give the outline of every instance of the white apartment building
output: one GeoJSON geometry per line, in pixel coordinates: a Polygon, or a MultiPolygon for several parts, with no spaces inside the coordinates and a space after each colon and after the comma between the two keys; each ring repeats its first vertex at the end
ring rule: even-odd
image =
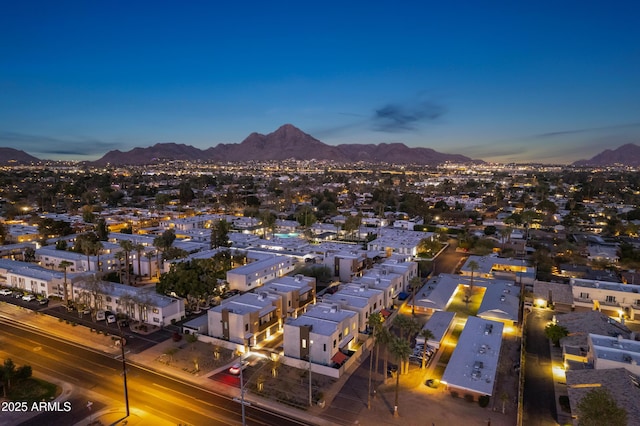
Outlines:
{"type": "Polygon", "coordinates": [[[97,310],[106,310],[127,315],[130,319],[161,327],[182,319],[185,315],[184,300],[162,295],[156,293],[154,288],[134,287],[117,283],[98,281],[93,277],[89,278],[85,275],[84,279],[73,284],[72,292],[74,301],[79,304],[83,304],[97,310]]]}
{"type": "Polygon", "coordinates": [[[245,292],[261,286],[267,282],[285,275],[292,271],[295,267],[297,263],[294,258],[287,256],[275,256],[253,262],[231,270],[227,272],[227,281],[231,289],[236,289],[245,292]]]}
{"type": "Polygon", "coordinates": [[[309,308],[306,313],[294,319],[288,319],[284,325],[284,355],[293,358],[310,360],[311,363],[330,366],[340,366],[348,357],[348,351],[357,343],[358,323],[358,316],[356,312],[342,309],[337,305],[332,305],[321,303],[309,308]]]}
{"type": "Polygon", "coordinates": [[[620,335],[617,337],[589,334],[588,339],[589,346],[587,356],[588,362],[596,369],[607,369],[624,368],[628,371],[636,375],[640,375],[640,342],[633,340],[625,339],[620,335]]]}
{"type": "Polygon", "coordinates": [[[575,307],[584,307],[604,312],[609,315],[633,320],[640,317],[640,285],[617,283],[603,282],[592,280],[576,278],[571,278],[570,283],[575,307]]]}
{"type": "Polygon", "coordinates": [[[283,316],[288,316],[297,317],[306,307],[315,302],[316,288],[316,279],[312,277],[308,277],[298,274],[293,277],[287,276],[277,278],[263,285],[257,291],[271,293],[279,295],[282,299],[283,316]]]}
{"type": "Polygon", "coordinates": [[[346,310],[351,310],[358,313],[358,320],[360,327],[359,332],[366,332],[368,318],[371,313],[378,312],[384,308],[384,291],[379,289],[371,288],[365,284],[349,284],[341,287],[336,293],[323,296],[323,302],[333,305],[337,305],[346,310]]]}
{"type": "Polygon", "coordinates": [[[367,250],[384,253],[388,256],[394,253],[411,256],[416,256],[418,252],[418,246],[421,240],[425,238],[433,238],[434,234],[430,232],[424,232],[409,230],[389,228],[381,228],[378,237],[367,244],[367,250]]]}
{"type": "Polygon", "coordinates": [[[282,299],[280,295],[260,291],[256,293],[248,293],[226,300],[221,304],[208,310],[208,332],[210,336],[243,345],[247,348],[255,346],[269,338],[281,329],[282,309],[282,299]]]}

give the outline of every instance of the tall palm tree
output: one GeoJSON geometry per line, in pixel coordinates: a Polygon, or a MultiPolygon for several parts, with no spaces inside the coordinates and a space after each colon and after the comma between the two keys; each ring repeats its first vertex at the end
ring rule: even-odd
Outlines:
{"type": "Polygon", "coordinates": [[[471,271],[471,275],[469,287],[467,289],[465,299],[465,303],[468,304],[472,295],[473,291],[474,281],[474,272],[479,269],[479,265],[476,261],[472,260],[474,261],[470,261],[468,266],[471,271]]]}
{"type": "Polygon", "coordinates": [[[100,259],[100,254],[104,248],[104,246],[102,242],[98,240],[99,241],[96,241],[91,244],[91,248],[92,254],[96,255],[97,259],[96,270],[97,268],[97,274],[101,275],[102,271],[100,259]]]}
{"type": "MultiPolygon", "coordinates": [[[[383,377],[386,377],[388,366],[388,346],[394,336],[387,328],[383,326],[379,330],[377,338],[377,343],[378,349],[382,346],[384,347],[383,358],[383,377]]],[[[376,355],[376,363],[378,360],[378,355],[376,355]]]]}
{"type": "Polygon", "coordinates": [[[424,338],[423,352],[422,357],[422,362],[421,367],[424,371],[426,363],[426,359],[427,341],[434,338],[434,336],[430,329],[422,329],[419,334],[420,337],[424,338]]]}
{"type": "Polygon", "coordinates": [[[133,245],[133,250],[136,251],[137,255],[138,272],[138,276],[142,277],[141,266],[141,258],[142,252],[145,248],[143,244],[139,243],[135,243],[137,244],[133,245]]]}
{"type": "MultiPolygon", "coordinates": [[[[422,328],[415,318],[401,315],[397,315],[393,321],[393,325],[399,328],[400,332],[400,339],[405,340],[405,338],[407,342],[410,346],[412,336],[416,333],[422,328]]],[[[408,371],[408,363],[398,365],[398,369],[404,372],[408,371]]]]}
{"type": "MultiPolygon", "coordinates": [[[[408,342],[401,338],[394,338],[391,340],[390,349],[391,353],[393,354],[399,367],[402,364],[406,363],[411,353],[411,348],[408,342]]],[[[399,389],[400,375],[400,370],[396,375],[395,401],[394,406],[394,416],[398,416],[399,389]]]]}
{"type": "MultiPolygon", "coordinates": [[[[58,267],[64,271],[64,280],[63,284],[64,288],[64,295],[65,305],[68,310],[69,304],[68,292],[67,285],[67,268],[72,265],[74,264],[68,261],[61,261],[58,267]]],[[[73,292],[71,292],[72,294],[72,298],[73,296],[73,292]]]]}
{"type": "MultiPolygon", "coordinates": [[[[382,327],[382,323],[383,317],[378,311],[373,313],[368,316],[367,324],[370,332],[369,336],[376,339],[380,329],[382,327]]],[[[371,387],[372,381],[373,359],[373,350],[371,350],[370,355],[370,364],[368,386],[368,409],[372,408],[371,407],[371,387]]],[[[374,344],[376,347],[378,342],[374,340],[374,344]]]]}
{"type": "Polygon", "coordinates": [[[412,295],[412,315],[416,316],[415,315],[415,295],[418,290],[422,287],[422,281],[419,276],[418,276],[411,278],[411,279],[408,284],[412,295]]]}
{"type": "Polygon", "coordinates": [[[129,255],[133,250],[133,246],[132,242],[127,240],[124,240],[119,242],[119,244],[124,253],[125,265],[126,281],[130,286],[130,276],[129,259],[129,255]]]}

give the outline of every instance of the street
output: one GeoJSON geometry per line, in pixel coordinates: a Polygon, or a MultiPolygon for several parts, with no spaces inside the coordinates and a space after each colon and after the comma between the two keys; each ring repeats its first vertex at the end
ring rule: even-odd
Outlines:
{"type": "MultiPolygon", "coordinates": [[[[82,396],[87,390],[100,395],[101,400],[93,409],[99,409],[101,404],[112,406],[124,406],[121,358],[103,354],[46,335],[1,317],[0,326],[3,331],[0,337],[1,358],[11,358],[19,365],[26,364],[31,365],[35,376],[40,372],[72,384],[74,388],[73,396],[69,400],[72,404],[71,412],[53,412],[43,413],[30,420],[28,424],[71,424],[91,414],[86,407],[88,398],[82,396]]],[[[128,363],[127,370],[130,407],[136,407],[172,422],[195,425],[227,425],[241,422],[240,405],[229,397],[212,392],[128,363]]],[[[247,424],[276,425],[301,425],[299,421],[266,411],[254,406],[246,406],[247,424]]]]}

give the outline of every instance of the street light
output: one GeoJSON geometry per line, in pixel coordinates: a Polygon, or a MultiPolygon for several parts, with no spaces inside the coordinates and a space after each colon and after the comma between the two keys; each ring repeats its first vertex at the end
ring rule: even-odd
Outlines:
{"type": "Polygon", "coordinates": [[[313,342],[312,340],[309,340],[309,373],[308,371],[309,379],[309,387],[308,392],[309,390],[309,404],[310,408],[313,404],[312,403],[312,375],[311,350],[313,342]]]}
{"type": "Polygon", "coordinates": [[[241,404],[242,426],[246,426],[245,409],[245,404],[244,397],[245,391],[243,379],[243,372],[245,363],[241,359],[240,366],[240,377],[241,399],[241,404]]]}
{"type": "Polygon", "coordinates": [[[119,321],[118,320],[117,324],[120,336],[120,342],[122,359],[123,377],[124,387],[124,391],[126,410],[126,416],[124,417],[129,417],[130,413],[129,407],[128,392],[127,381],[126,370],[125,351],[124,349],[125,341],[119,321]]]}

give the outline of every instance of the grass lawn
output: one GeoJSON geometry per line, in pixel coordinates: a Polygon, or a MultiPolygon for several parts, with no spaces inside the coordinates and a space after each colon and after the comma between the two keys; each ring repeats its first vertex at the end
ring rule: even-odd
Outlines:
{"type": "Polygon", "coordinates": [[[60,390],[57,385],[32,377],[13,384],[8,393],[8,399],[16,401],[25,401],[30,402],[54,399],[60,392],[60,390]]]}
{"type": "Polygon", "coordinates": [[[447,311],[451,311],[456,312],[457,317],[461,318],[465,318],[469,316],[476,316],[486,290],[484,287],[474,287],[471,292],[471,296],[468,303],[465,302],[466,291],[464,286],[459,286],[459,288],[450,304],[447,308],[447,311]]]}

